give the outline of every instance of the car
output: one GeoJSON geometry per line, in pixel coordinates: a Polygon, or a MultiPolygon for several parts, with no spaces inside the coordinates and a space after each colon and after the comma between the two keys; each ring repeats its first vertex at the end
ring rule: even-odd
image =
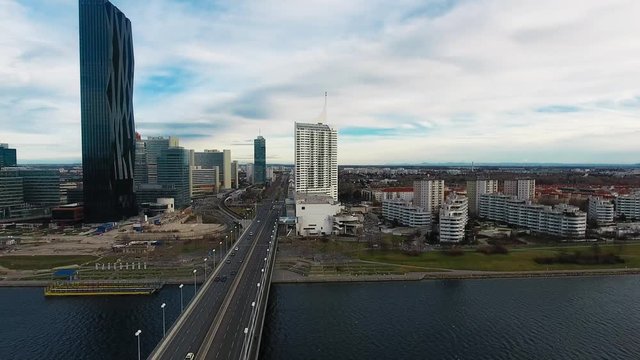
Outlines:
{"type": "Polygon", "coordinates": [[[262,221],[258,219],[257,222],[260,223],[262,221]]]}
{"type": "Polygon", "coordinates": [[[222,281],[221,280],[220,276],[216,276],[214,279],[215,283],[216,282],[222,281]]]}
{"type": "Polygon", "coordinates": [[[229,264],[231,263],[231,260],[226,260],[226,263],[229,264]]]}
{"type": "Polygon", "coordinates": [[[237,247],[236,246],[235,251],[239,251],[239,247],[237,247]]]}
{"type": "Polygon", "coordinates": [[[249,235],[252,236],[253,236],[253,232],[250,232],[249,235]]]}
{"type": "Polygon", "coordinates": [[[221,280],[222,282],[226,282],[227,278],[227,276],[225,275],[223,276],[222,276],[221,280]]]}
{"type": "Polygon", "coordinates": [[[195,357],[194,353],[188,353],[185,358],[185,360],[193,360],[195,357]]]}
{"type": "Polygon", "coordinates": [[[230,274],[232,276],[236,275],[237,273],[237,271],[233,270],[235,271],[231,271],[230,274]]]}
{"type": "Polygon", "coordinates": [[[230,256],[234,256],[237,254],[235,252],[231,252],[230,256]]]}

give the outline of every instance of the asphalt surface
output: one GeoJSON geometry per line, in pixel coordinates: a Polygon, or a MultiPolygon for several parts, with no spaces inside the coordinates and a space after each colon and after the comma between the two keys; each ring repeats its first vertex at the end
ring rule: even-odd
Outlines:
{"type": "Polygon", "coordinates": [[[239,359],[245,338],[244,329],[248,324],[251,311],[251,302],[255,300],[257,292],[257,284],[260,279],[272,233],[276,228],[276,221],[282,211],[283,203],[273,201],[274,193],[281,186],[285,186],[288,182],[286,176],[283,182],[281,178],[269,188],[267,199],[259,206],[255,219],[232,248],[234,256],[227,254],[224,261],[198,290],[198,295],[187,307],[184,314],[179,318],[169,331],[165,340],[160,343],[149,357],[151,359],[184,359],[188,353],[194,353],[198,359],[239,359]],[[215,277],[227,277],[226,281],[215,281],[215,277]],[[237,275],[230,275],[233,271],[237,275]],[[224,303],[224,310],[220,311],[224,303]]]}
{"type": "MultiPolygon", "coordinates": [[[[258,209],[258,217],[264,225],[255,236],[257,242],[249,255],[247,265],[242,275],[242,280],[231,294],[226,308],[218,322],[213,323],[207,338],[197,353],[197,359],[241,359],[247,337],[244,333],[245,328],[254,328],[249,325],[253,310],[252,302],[257,302],[260,289],[259,285],[264,288],[266,284],[263,269],[266,271],[266,260],[270,255],[267,251],[275,233],[277,219],[280,213],[282,204],[273,203],[258,209]]],[[[255,306],[265,306],[264,302],[255,306]]]]}

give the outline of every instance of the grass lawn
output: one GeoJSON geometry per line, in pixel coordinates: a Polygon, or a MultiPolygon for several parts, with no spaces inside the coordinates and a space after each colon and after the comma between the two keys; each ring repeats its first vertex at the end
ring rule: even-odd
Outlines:
{"type": "Polygon", "coordinates": [[[0,256],[0,266],[11,269],[20,270],[31,270],[48,269],[56,267],[71,265],[79,265],[96,259],[96,256],[84,255],[54,255],[48,256],[44,255],[42,256],[0,256]]]}
{"type": "MultiPolygon", "coordinates": [[[[640,268],[640,244],[631,244],[627,245],[600,245],[602,252],[612,252],[619,255],[626,261],[622,264],[590,265],[564,264],[542,265],[534,262],[534,258],[542,256],[551,256],[557,254],[560,248],[546,247],[542,248],[511,249],[508,255],[486,255],[472,251],[466,251],[462,256],[449,256],[439,251],[434,251],[416,256],[409,256],[397,251],[389,251],[377,250],[363,251],[358,254],[360,260],[374,261],[402,265],[409,265],[433,268],[440,268],[462,270],[505,271],[577,270],[584,269],[640,268]]],[[[590,246],[583,246],[561,247],[564,251],[571,252],[576,250],[588,251],[590,246]]]]}

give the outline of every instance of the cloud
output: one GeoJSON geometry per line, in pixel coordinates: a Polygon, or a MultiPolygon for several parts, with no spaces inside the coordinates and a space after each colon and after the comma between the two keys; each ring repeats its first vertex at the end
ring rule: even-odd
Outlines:
{"type": "MultiPolygon", "coordinates": [[[[640,56],[640,45],[634,37],[640,30],[635,14],[640,13],[640,3],[633,0],[537,0],[399,0],[392,3],[380,0],[282,2],[274,0],[256,2],[175,0],[111,0],[132,20],[136,67],[134,99],[136,126],[143,136],[177,135],[183,146],[200,150],[207,148],[230,148],[234,159],[252,161],[251,139],[261,133],[267,140],[267,158],[279,162],[293,162],[293,122],[316,122],[324,105],[324,91],[329,91],[327,122],[339,129],[339,162],[345,164],[469,161],[485,162],[504,161],[637,162],[640,145],[637,138],[640,97],[636,59],[640,56]]],[[[80,159],[80,128],[77,1],[7,0],[0,2],[0,140],[18,148],[19,161],[80,159]]]]}

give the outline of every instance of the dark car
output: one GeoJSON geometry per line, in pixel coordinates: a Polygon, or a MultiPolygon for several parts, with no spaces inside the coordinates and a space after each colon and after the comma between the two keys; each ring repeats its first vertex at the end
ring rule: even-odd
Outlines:
{"type": "Polygon", "coordinates": [[[220,276],[216,276],[214,279],[215,282],[219,282],[221,280],[220,276]]]}
{"type": "Polygon", "coordinates": [[[225,275],[221,277],[221,281],[224,282],[228,281],[227,280],[227,276],[225,275]]]}
{"type": "Polygon", "coordinates": [[[226,260],[226,263],[229,264],[231,263],[231,260],[226,260]]]}
{"type": "Polygon", "coordinates": [[[237,273],[235,270],[233,271],[231,271],[230,274],[232,276],[236,275],[237,273]]]}

